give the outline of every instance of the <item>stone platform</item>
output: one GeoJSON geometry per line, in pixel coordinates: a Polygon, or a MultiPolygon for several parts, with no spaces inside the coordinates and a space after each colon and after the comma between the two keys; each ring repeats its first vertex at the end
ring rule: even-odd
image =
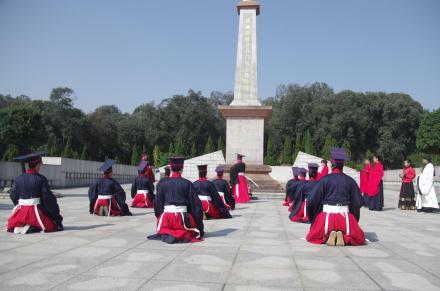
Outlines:
{"type": "MultiPolygon", "coordinates": [[[[146,236],[155,231],[155,218],[151,209],[133,209],[134,216],[114,218],[94,217],[88,214],[88,202],[85,188],[65,190],[65,197],[58,199],[65,219],[65,231],[49,234],[15,235],[0,231],[0,290],[226,290],[440,290],[440,216],[436,214],[425,214],[395,210],[398,192],[386,191],[386,207],[384,212],[372,212],[362,209],[361,224],[370,242],[364,247],[331,247],[309,244],[302,239],[310,226],[305,224],[295,224],[288,221],[286,208],[282,206],[280,201],[258,200],[238,207],[233,213],[234,219],[207,221],[205,225],[207,235],[204,242],[193,244],[167,245],[160,242],[146,240],[146,236]]],[[[0,217],[4,224],[13,207],[7,199],[0,199],[0,217]]]]}

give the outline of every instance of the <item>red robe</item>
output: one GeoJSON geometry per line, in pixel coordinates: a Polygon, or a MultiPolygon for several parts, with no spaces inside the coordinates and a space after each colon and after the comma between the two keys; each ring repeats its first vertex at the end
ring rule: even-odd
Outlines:
{"type": "Polygon", "coordinates": [[[364,169],[360,171],[360,192],[363,193],[368,193],[369,183],[369,177],[372,170],[371,164],[367,164],[364,169]]]}
{"type": "Polygon", "coordinates": [[[368,191],[367,194],[368,196],[372,197],[376,196],[379,192],[380,184],[382,180],[384,173],[383,166],[380,162],[376,162],[372,169],[369,175],[368,191]]]}
{"type": "Polygon", "coordinates": [[[329,171],[329,169],[327,165],[324,165],[320,173],[318,173],[317,179],[318,181],[323,177],[327,175],[328,175],[329,171]]]}

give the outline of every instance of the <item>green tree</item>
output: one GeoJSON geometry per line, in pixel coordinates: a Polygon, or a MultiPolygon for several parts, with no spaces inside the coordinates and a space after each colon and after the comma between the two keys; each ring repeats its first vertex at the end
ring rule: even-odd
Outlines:
{"type": "Polygon", "coordinates": [[[417,137],[416,141],[417,147],[420,152],[431,153],[440,153],[440,108],[434,111],[426,114],[422,120],[420,126],[417,131],[417,137]]]}
{"type": "Polygon", "coordinates": [[[312,139],[312,137],[309,130],[307,130],[304,139],[304,151],[309,154],[314,155],[315,153],[314,147],[312,139]]]}
{"type": "Polygon", "coordinates": [[[267,144],[266,155],[264,159],[264,163],[267,165],[276,165],[277,163],[277,150],[273,142],[272,143],[272,139],[269,135],[269,138],[267,144]]]}
{"type": "Polygon", "coordinates": [[[290,136],[286,136],[284,142],[283,147],[282,158],[281,160],[283,164],[286,164],[291,165],[292,163],[292,140],[290,136]]]}
{"type": "Polygon", "coordinates": [[[193,142],[191,148],[191,157],[196,157],[197,155],[197,149],[196,144],[197,143],[193,142]]]}
{"type": "Polygon", "coordinates": [[[222,151],[222,152],[224,155],[226,150],[225,146],[222,136],[220,136],[218,140],[217,149],[218,151],[222,151]]]}
{"type": "Polygon", "coordinates": [[[140,160],[140,155],[137,145],[133,145],[132,150],[131,156],[131,160],[130,164],[134,166],[134,165],[138,165],[138,164],[140,160]]]}
{"type": "Polygon", "coordinates": [[[160,166],[160,161],[162,158],[162,153],[158,145],[155,145],[153,149],[153,159],[154,167],[157,168],[160,166]]]}
{"type": "Polygon", "coordinates": [[[205,147],[204,153],[206,154],[211,153],[215,151],[215,146],[212,138],[210,137],[212,136],[209,136],[206,144],[205,147]]]}
{"type": "Polygon", "coordinates": [[[350,159],[351,160],[347,162],[351,167],[354,163],[353,159],[351,157],[351,147],[349,142],[347,141],[349,140],[344,140],[344,141],[342,145],[342,149],[343,147],[345,151],[350,159]]]}
{"type": "Polygon", "coordinates": [[[70,143],[70,138],[65,145],[63,150],[62,157],[67,158],[73,158],[73,153],[70,143]]]}
{"type": "Polygon", "coordinates": [[[18,147],[14,145],[9,145],[2,158],[2,161],[12,161],[17,155],[18,157],[18,147]]]}
{"type": "Polygon", "coordinates": [[[327,135],[323,146],[321,151],[321,155],[324,159],[329,160],[330,158],[330,149],[333,147],[337,147],[337,143],[334,138],[333,138],[329,135],[327,135]]]}
{"type": "Polygon", "coordinates": [[[295,160],[298,153],[298,152],[303,150],[302,145],[302,134],[301,132],[297,132],[296,134],[295,143],[295,150],[293,158],[295,160]]]}
{"type": "Polygon", "coordinates": [[[182,139],[179,138],[176,142],[175,147],[175,151],[174,149],[175,154],[181,155],[185,155],[186,153],[185,145],[182,139]]]}
{"type": "Polygon", "coordinates": [[[80,158],[82,160],[88,160],[87,144],[84,144],[82,152],[80,158]]]}
{"type": "Polygon", "coordinates": [[[168,152],[169,155],[174,155],[176,154],[174,146],[175,145],[171,142],[169,145],[168,152]]]}

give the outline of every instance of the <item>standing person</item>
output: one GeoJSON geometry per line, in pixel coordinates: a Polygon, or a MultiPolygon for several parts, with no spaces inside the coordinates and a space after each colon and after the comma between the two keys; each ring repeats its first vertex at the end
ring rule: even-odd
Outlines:
{"type": "Polygon", "coordinates": [[[289,193],[290,190],[289,190],[292,186],[294,182],[296,182],[298,179],[298,167],[292,167],[292,173],[293,177],[286,183],[285,189],[285,193],[286,193],[284,202],[283,206],[289,206],[291,202],[290,200],[289,193]]]}
{"type": "Polygon", "coordinates": [[[289,214],[292,211],[296,204],[298,189],[307,183],[306,177],[307,173],[307,169],[303,168],[298,168],[298,180],[291,184],[291,185],[288,191],[289,191],[289,198],[288,198],[291,202],[289,207],[288,210],[289,214]]]}
{"type": "Polygon", "coordinates": [[[318,171],[319,165],[315,163],[308,163],[309,176],[309,180],[298,188],[297,192],[295,205],[292,209],[291,214],[290,212],[289,219],[293,222],[301,222],[305,223],[310,221],[307,214],[307,204],[308,198],[313,189],[319,181],[317,181],[318,171]]]}
{"type": "Polygon", "coordinates": [[[382,211],[384,204],[383,181],[384,169],[383,171],[382,158],[377,153],[373,157],[374,164],[370,173],[369,174],[369,179],[367,195],[363,196],[367,207],[372,211],[382,211]]]}
{"type": "Polygon", "coordinates": [[[164,176],[160,178],[160,179],[156,186],[156,190],[157,192],[160,186],[162,182],[163,184],[163,181],[165,181],[170,178],[171,174],[171,170],[169,166],[166,166],[164,169],[164,176]]]}
{"type": "Polygon", "coordinates": [[[365,165],[364,169],[360,171],[360,190],[363,196],[366,196],[368,192],[369,184],[369,177],[372,170],[372,167],[369,159],[368,158],[364,160],[365,165]]]}
{"type": "Polygon", "coordinates": [[[429,155],[423,155],[423,163],[424,165],[420,174],[417,178],[417,182],[418,192],[416,204],[418,212],[432,212],[436,209],[439,209],[439,206],[434,186],[434,182],[435,170],[432,160],[429,155]]]}
{"type": "Polygon", "coordinates": [[[205,214],[207,219],[215,219],[232,218],[227,208],[224,204],[215,186],[212,182],[207,179],[207,165],[198,165],[199,179],[192,184],[196,190],[203,207],[203,211],[205,214]]]}
{"type": "Polygon", "coordinates": [[[309,218],[312,224],[306,237],[307,241],[316,244],[322,244],[326,243],[330,246],[357,245],[361,245],[365,243],[365,237],[363,232],[358,223],[360,216],[360,209],[363,203],[359,188],[355,180],[347,175],[343,173],[344,162],[349,159],[348,156],[343,148],[332,148],[330,152],[332,167],[332,173],[321,179],[308,197],[307,212],[309,218]]]}
{"type": "Polygon", "coordinates": [[[157,219],[157,233],[148,237],[148,239],[157,240],[161,240],[166,243],[193,242],[201,241],[204,235],[203,215],[201,202],[192,183],[181,176],[184,165],[184,157],[172,157],[170,160],[170,167],[172,172],[170,178],[163,181],[158,189],[154,203],[154,208],[157,219]]]}
{"type": "Polygon", "coordinates": [[[328,161],[324,159],[322,161],[321,159],[321,164],[322,168],[320,173],[318,173],[317,179],[318,181],[323,177],[327,175],[328,175],[329,171],[328,164],[327,166],[328,161]]]}
{"type": "Polygon", "coordinates": [[[224,167],[222,166],[217,166],[215,170],[217,174],[216,178],[212,180],[212,182],[216,188],[224,203],[226,207],[230,210],[234,210],[235,208],[235,201],[231,188],[229,184],[226,180],[223,179],[224,171],[224,167]]]}
{"type": "Polygon", "coordinates": [[[250,201],[247,180],[245,174],[246,169],[246,165],[243,161],[244,156],[240,154],[237,154],[237,160],[236,164],[231,167],[230,172],[230,182],[236,203],[246,203],[250,201]]]}
{"type": "Polygon", "coordinates": [[[119,183],[114,179],[112,178],[113,172],[113,166],[116,162],[113,160],[106,160],[102,166],[97,170],[103,172],[103,176],[95,181],[95,182],[89,189],[88,193],[90,204],[90,214],[94,214],[100,216],[131,216],[132,214],[129,210],[128,206],[125,201],[126,199],[126,194],[119,183]]]}
{"type": "Polygon", "coordinates": [[[139,176],[137,176],[132,184],[131,191],[131,197],[133,198],[131,206],[139,208],[152,208],[155,195],[154,194],[154,185],[152,181],[147,177],[146,171],[149,163],[145,161],[141,161],[138,167],[139,176]]]}
{"type": "Polygon", "coordinates": [[[398,207],[402,210],[416,210],[415,203],[415,195],[413,181],[416,176],[416,173],[414,169],[411,165],[411,160],[408,159],[404,161],[404,167],[403,172],[399,175],[402,180],[402,182],[399,200],[398,207]]]}
{"type": "Polygon", "coordinates": [[[14,186],[10,194],[10,198],[15,206],[13,210],[12,215],[8,220],[7,227],[7,231],[10,232],[25,234],[35,232],[51,232],[63,230],[63,218],[60,214],[60,210],[56,198],[50,189],[46,177],[40,174],[39,172],[43,164],[42,160],[43,152],[39,152],[17,157],[16,159],[23,164],[28,163],[28,169],[16,178],[14,186]]]}
{"type": "Polygon", "coordinates": [[[146,152],[142,152],[141,159],[141,161],[146,161],[147,163],[147,167],[145,171],[145,174],[148,178],[153,184],[155,181],[155,175],[154,175],[152,166],[149,164],[148,157],[148,153],[146,152]]]}

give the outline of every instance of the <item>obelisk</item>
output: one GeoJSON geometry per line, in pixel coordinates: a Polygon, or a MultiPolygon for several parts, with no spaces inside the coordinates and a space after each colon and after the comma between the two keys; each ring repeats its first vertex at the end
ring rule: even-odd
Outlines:
{"type": "Polygon", "coordinates": [[[226,120],[226,163],[233,163],[235,160],[235,153],[239,153],[246,156],[245,160],[247,164],[258,165],[263,165],[264,149],[264,127],[265,121],[271,117],[272,110],[272,106],[262,106],[258,98],[257,59],[257,28],[256,24],[257,17],[260,13],[260,6],[259,1],[253,0],[241,0],[237,5],[237,9],[239,16],[239,28],[237,50],[236,70],[235,81],[234,98],[232,102],[229,106],[220,106],[219,109],[222,115],[226,120]]]}

